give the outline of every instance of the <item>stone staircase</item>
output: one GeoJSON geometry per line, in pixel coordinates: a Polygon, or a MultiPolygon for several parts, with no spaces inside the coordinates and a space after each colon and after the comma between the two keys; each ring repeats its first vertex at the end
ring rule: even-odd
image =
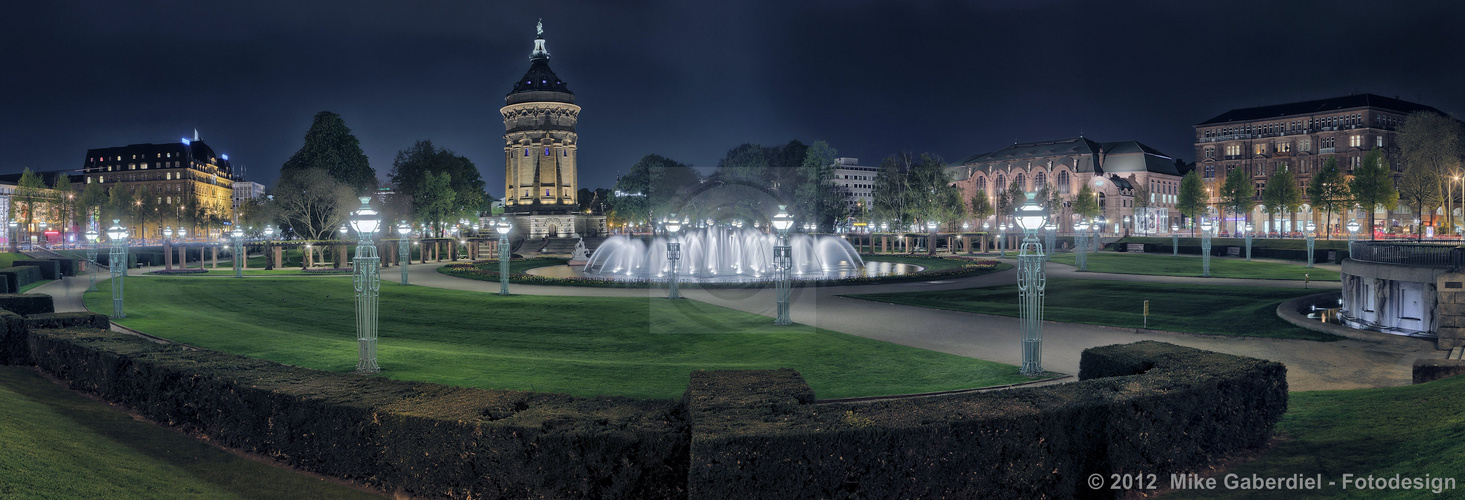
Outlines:
{"type": "MultiPolygon", "coordinates": [[[[547,238],[540,248],[538,253],[542,255],[562,255],[567,256],[573,253],[576,245],[580,238],[547,238]]],[[[585,237],[584,240],[588,253],[593,253],[596,248],[607,239],[604,237],[585,237]]]]}
{"type": "Polygon", "coordinates": [[[1446,359],[1457,360],[1461,360],[1463,355],[1465,357],[1465,347],[1454,347],[1448,355],[1446,359]]]}

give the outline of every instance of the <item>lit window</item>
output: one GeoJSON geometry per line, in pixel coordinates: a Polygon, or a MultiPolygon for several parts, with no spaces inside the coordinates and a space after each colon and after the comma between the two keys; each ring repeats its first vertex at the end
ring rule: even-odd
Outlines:
{"type": "Polygon", "coordinates": [[[1377,136],[1376,139],[1376,147],[1382,148],[1384,140],[1383,141],[1383,136],[1377,136]]]}

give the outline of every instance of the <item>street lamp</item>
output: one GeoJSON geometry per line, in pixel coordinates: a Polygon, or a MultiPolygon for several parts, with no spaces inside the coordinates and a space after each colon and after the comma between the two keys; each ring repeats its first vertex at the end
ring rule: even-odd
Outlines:
{"type": "Polygon", "coordinates": [[[498,251],[500,282],[501,286],[500,295],[509,295],[508,283],[509,281],[509,263],[510,259],[509,244],[509,234],[512,229],[512,225],[506,217],[501,216],[495,228],[499,235],[498,251]]]}
{"type": "Polygon", "coordinates": [[[412,230],[411,225],[403,219],[396,227],[399,237],[399,260],[401,271],[401,285],[409,285],[408,272],[408,266],[411,260],[410,257],[409,242],[412,230]]]}
{"type": "Polygon", "coordinates": [[[1076,262],[1079,271],[1086,271],[1086,260],[1088,248],[1088,241],[1090,225],[1086,219],[1081,219],[1074,224],[1075,238],[1076,262]]]}
{"type": "Polygon", "coordinates": [[[677,285],[678,265],[680,258],[681,245],[677,238],[682,224],[675,214],[671,214],[670,219],[663,223],[667,233],[667,258],[669,265],[669,278],[668,299],[680,299],[677,285]]]}
{"type": "Polygon", "coordinates": [[[1210,252],[1211,246],[1211,231],[1214,226],[1212,220],[1208,217],[1203,217],[1201,222],[1202,238],[1202,249],[1203,277],[1209,277],[1210,252]]]}
{"type": "Polygon", "coordinates": [[[1023,229],[1024,237],[1019,253],[1018,283],[1021,307],[1023,359],[1021,374],[1028,376],[1035,376],[1042,373],[1041,362],[1041,326],[1046,281],[1042,246],[1038,243],[1037,231],[1047,223],[1048,210],[1036,202],[1034,192],[1027,192],[1027,201],[1014,214],[1017,224],[1023,229]]]}
{"type": "Polygon", "coordinates": [[[18,243],[16,239],[18,234],[18,224],[16,220],[12,220],[8,223],[9,231],[9,238],[11,243],[12,251],[14,251],[18,247],[18,243]]]}
{"type": "Polygon", "coordinates": [[[1352,220],[1345,226],[1349,232],[1349,236],[1350,248],[1352,242],[1356,241],[1357,237],[1357,232],[1360,228],[1360,224],[1356,220],[1352,220]]]}
{"type": "Polygon", "coordinates": [[[1051,260],[1051,256],[1055,251],[1055,242],[1057,226],[1050,218],[1043,227],[1046,231],[1046,241],[1044,257],[1044,262],[1051,260]]]}
{"type": "Polygon", "coordinates": [[[1096,218],[1096,223],[1093,228],[1095,232],[1095,238],[1091,240],[1093,247],[1093,252],[1098,253],[1102,248],[1101,242],[1103,227],[1107,222],[1106,218],[1102,215],[1096,218]]]}
{"type": "Polygon", "coordinates": [[[1315,235],[1316,226],[1312,220],[1308,220],[1305,226],[1306,234],[1307,260],[1307,267],[1314,267],[1314,257],[1315,235]]]}
{"type": "Polygon", "coordinates": [[[998,246],[1000,254],[1000,257],[1005,258],[1005,232],[1008,227],[1006,223],[1000,223],[999,226],[999,233],[998,246]]]}
{"type": "Polygon", "coordinates": [[[127,264],[127,252],[126,241],[128,234],[125,228],[121,227],[118,219],[114,219],[114,224],[106,231],[112,246],[109,255],[109,266],[111,274],[114,309],[113,317],[118,319],[125,318],[123,310],[123,285],[127,264]]]}
{"type": "Polygon", "coordinates": [[[788,231],[793,224],[793,217],[787,213],[786,206],[780,204],[778,214],[772,218],[772,224],[777,233],[777,239],[774,248],[774,259],[776,295],[776,307],[777,315],[775,325],[791,325],[790,310],[791,273],[792,265],[791,249],[788,238],[788,231]]]}
{"type": "Polygon", "coordinates": [[[1252,245],[1252,241],[1254,234],[1254,225],[1249,222],[1244,225],[1243,229],[1245,237],[1246,251],[1246,260],[1251,262],[1252,245]]]}
{"type": "Polygon", "coordinates": [[[378,213],[369,206],[370,197],[360,197],[361,206],[350,218],[349,222],[358,235],[358,240],[355,257],[353,261],[353,283],[356,295],[357,327],[359,359],[356,373],[369,374],[380,372],[376,354],[378,318],[377,310],[380,281],[378,273],[379,258],[372,240],[380,225],[378,213]]]}
{"type": "Polygon", "coordinates": [[[236,278],[242,278],[242,272],[244,264],[244,230],[236,225],[230,234],[233,238],[233,266],[236,274],[236,278]]]}
{"type": "Polygon", "coordinates": [[[1170,226],[1172,238],[1172,256],[1178,256],[1178,233],[1179,227],[1175,224],[1171,223],[1173,224],[1170,226]]]}
{"type": "Polygon", "coordinates": [[[929,235],[927,241],[928,251],[928,255],[934,255],[936,246],[936,232],[939,226],[939,222],[935,220],[928,220],[926,224],[929,235]]]}
{"type": "Polygon", "coordinates": [[[266,247],[265,258],[267,263],[265,268],[270,269],[274,269],[274,247],[270,242],[272,241],[275,234],[275,227],[271,224],[267,224],[263,230],[263,234],[266,242],[266,247]]]}
{"type": "Polygon", "coordinates": [[[88,267],[90,268],[89,290],[94,283],[97,264],[96,256],[97,252],[96,244],[99,234],[94,226],[89,225],[85,233],[85,237],[88,243],[87,252],[88,267]]]}

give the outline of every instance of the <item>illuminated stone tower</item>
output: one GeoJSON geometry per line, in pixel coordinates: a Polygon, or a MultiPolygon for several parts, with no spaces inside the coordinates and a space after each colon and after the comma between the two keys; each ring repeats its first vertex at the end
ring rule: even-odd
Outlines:
{"type": "Polygon", "coordinates": [[[501,111],[505,125],[504,146],[506,171],[504,204],[506,212],[547,214],[570,213],[577,207],[577,139],[576,126],[580,107],[574,104],[574,95],[548,66],[550,55],[546,49],[541,21],[530,60],[531,65],[527,73],[516,82],[501,111]]]}

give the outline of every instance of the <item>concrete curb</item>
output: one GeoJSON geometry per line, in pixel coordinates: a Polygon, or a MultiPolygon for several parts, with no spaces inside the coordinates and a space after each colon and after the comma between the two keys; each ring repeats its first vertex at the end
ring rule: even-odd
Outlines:
{"type": "Polygon", "coordinates": [[[1313,301],[1328,295],[1335,295],[1341,292],[1334,291],[1300,297],[1281,303],[1276,310],[1277,316],[1293,325],[1310,330],[1339,336],[1351,339],[1369,342],[1394,344],[1414,348],[1423,346],[1436,347],[1433,339],[1395,335],[1365,330],[1355,329],[1339,325],[1312,320],[1297,311],[1302,303],[1313,301]]]}

